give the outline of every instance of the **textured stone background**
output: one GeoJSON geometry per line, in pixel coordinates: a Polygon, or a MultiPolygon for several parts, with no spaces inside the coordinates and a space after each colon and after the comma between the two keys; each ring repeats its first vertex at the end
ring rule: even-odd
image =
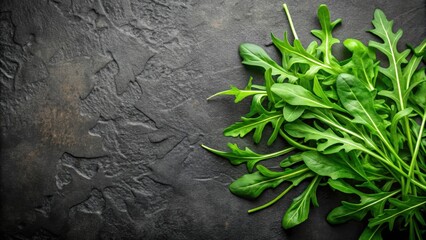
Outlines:
{"type": "MultiPolygon", "coordinates": [[[[1,164],[1,239],[343,239],[356,239],[364,223],[333,227],[324,222],[327,212],[338,204],[340,197],[324,189],[318,191],[321,208],[314,209],[308,222],[290,231],[281,230],[280,224],[282,215],[297,190],[276,205],[257,214],[247,215],[246,210],[259,205],[279,193],[280,189],[269,191],[259,200],[249,201],[235,197],[227,189],[228,184],[245,172],[244,167],[232,167],[224,160],[210,154],[200,148],[200,142],[223,150],[228,140],[251,146],[251,139],[229,139],[222,136],[221,131],[247,111],[247,103],[234,105],[229,97],[207,102],[206,97],[233,84],[242,87],[250,75],[259,76],[241,64],[237,50],[240,42],[252,42],[266,47],[273,57],[278,55],[271,45],[269,32],[280,35],[288,26],[279,1],[139,0],[4,0],[0,4],[1,164]]],[[[369,29],[374,9],[378,6],[404,30],[403,42],[417,44],[425,37],[425,0],[405,1],[394,0],[354,1],[327,1],[333,18],[343,17],[343,24],[335,32],[339,38],[354,37],[367,41],[370,37],[365,31],[369,29]]],[[[299,35],[305,44],[313,40],[308,31],[319,26],[314,15],[320,1],[288,1],[299,35]]],[[[257,151],[271,151],[261,146],[252,146],[257,151]]],[[[277,143],[273,148],[279,149],[283,143],[277,143]]]]}

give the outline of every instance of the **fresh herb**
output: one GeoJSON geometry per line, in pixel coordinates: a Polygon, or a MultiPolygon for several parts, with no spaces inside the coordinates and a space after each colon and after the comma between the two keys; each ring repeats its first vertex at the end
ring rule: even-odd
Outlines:
{"type": "Polygon", "coordinates": [[[382,10],[376,10],[372,23],[374,27],[370,32],[378,37],[381,41],[370,41],[367,46],[355,39],[346,39],[343,44],[352,56],[342,61],[333,56],[331,47],[341,41],[333,37],[332,31],[342,20],[331,21],[327,5],[319,5],[318,16],[321,29],[311,31],[320,42],[314,41],[305,48],[298,38],[286,5],[285,9],[294,38],[292,45],[286,32],[282,40],[272,35],[272,42],[282,54],[282,64],[277,64],[261,47],[248,43],[241,44],[240,53],[244,64],[259,67],[264,70],[264,85],[253,85],[251,77],[246,88],[240,90],[234,86],[212,96],[233,95],[237,103],[248,97],[252,97],[250,112],[238,122],[224,129],[225,136],[243,137],[252,132],[254,143],[260,143],[262,137],[268,137],[267,145],[273,144],[279,136],[291,146],[275,153],[261,154],[246,148],[242,150],[235,144],[229,143],[230,152],[219,151],[203,145],[205,149],[228,159],[232,165],[246,164],[249,173],[238,179],[230,185],[231,192],[240,197],[256,198],[268,189],[287,183],[287,188],[270,202],[249,211],[254,212],[265,208],[276,202],[294,187],[303,181],[310,181],[300,196],[296,197],[283,216],[282,227],[286,229],[302,223],[308,218],[310,206],[318,206],[316,191],[321,184],[338,191],[355,196],[357,200],[350,202],[344,201],[327,215],[327,220],[333,224],[368,218],[368,224],[359,239],[382,239],[381,231],[386,228],[408,231],[410,239],[421,239],[426,232],[425,212],[426,208],[426,133],[424,129],[426,120],[426,77],[424,65],[426,53],[426,39],[418,47],[409,47],[400,53],[397,47],[403,30],[393,31],[393,22],[388,20],[382,10]],[[272,171],[259,162],[280,156],[285,158],[280,164],[281,171],[272,171]],[[382,63],[375,57],[379,52],[387,58],[388,63],[382,63]],[[272,127],[273,131],[269,136],[264,136],[263,132],[266,126],[272,127]]]}

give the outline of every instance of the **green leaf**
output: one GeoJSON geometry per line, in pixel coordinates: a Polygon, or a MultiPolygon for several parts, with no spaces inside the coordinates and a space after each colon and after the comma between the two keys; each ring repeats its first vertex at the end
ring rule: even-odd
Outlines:
{"type": "Polygon", "coordinates": [[[224,136],[239,137],[237,136],[243,137],[247,134],[254,130],[253,138],[255,143],[259,143],[261,139],[263,131],[266,125],[270,123],[274,126],[278,128],[277,123],[283,116],[280,112],[274,112],[270,113],[265,113],[255,118],[250,118],[242,117],[242,122],[237,122],[232,125],[228,127],[224,130],[224,136]]]}
{"type": "Polygon", "coordinates": [[[291,181],[295,185],[299,184],[303,180],[314,175],[306,166],[300,166],[294,169],[287,169],[281,172],[274,172],[267,170],[264,166],[258,165],[257,167],[259,171],[252,173],[244,175],[232,183],[229,188],[232,193],[241,197],[250,198],[257,198],[265,189],[272,188],[276,187],[285,181],[291,181]]]}
{"type": "Polygon", "coordinates": [[[376,62],[376,57],[374,51],[370,48],[366,47],[361,41],[354,39],[346,39],[343,43],[345,47],[353,53],[351,59],[344,67],[347,72],[348,73],[353,75],[360,80],[366,86],[369,91],[375,90],[375,82],[377,77],[378,71],[378,65],[376,62]]]}
{"type": "Polygon", "coordinates": [[[275,83],[272,77],[272,69],[270,68],[266,70],[264,75],[265,83],[266,90],[269,101],[271,104],[275,104],[275,99],[271,91],[271,86],[275,83]]]}
{"type": "Polygon", "coordinates": [[[422,108],[426,108],[426,81],[419,84],[419,85],[416,90],[417,91],[413,94],[412,95],[412,100],[418,105],[422,108]]]}
{"type": "Polygon", "coordinates": [[[241,90],[236,87],[231,85],[231,89],[219,92],[211,96],[206,100],[208,100],[214,97],[224,95],[231,95],[235,96],[235,98],[234,102],[237,103],[241,101],[247,97],[254,95],[261,94],[263,95],[266,94],[266,91],[258,90],[241,90]]]}
{"type": "Polygon", "coordinates": [[[263,102],[264,102],[267,96],[258,94],[253,96],[251,104],[249,113],[246,114],[245,117],[252,117],[256,115],[267,114],[271,113],[263,106],[263,102]]]}
{"type": "Polygon", "coordinates": [[[279,121],[276,121],[272,122],[273,131],[267,142],[268,147],[269,146],[273,144],[277,138],[280,130],[281,130],[281,127],[284,122],[284,118],[282,117],[277,120],[279,121]]]}
{"type": "Polygon", "coordinates": [[[329,180],[328,183],[332,188],[345,193],[358,195],[360,198],[360,203],[354,203],[342,201],[342,206],[338,207],[334,209],[328,214],[327,219],[329,223],[335,224],[342,223],[346,222],[350,220],[362,220],[368,213],[370,210],[374,213],[380,212],[383,205],[389,198],[399,193],[399,190],[392,192],[383,192],[371,194],[366,194],[352,187],[352,186],[341,180],[329,180]]]}
{"type": "Polygon", "coordinates": [[[397,48],[397,44],[403,33],[402,30],[398,30],[395,34],[393,31],[393,21],[388,21],[384,13],[380,10],[376,9],[374,14],[374,18],[372,22],[374,29],[370,30],[370,32],[382,39],[383,43],[372,41],[369,42],[369,46],[373,47],[381,52],[386,55],[389,61],[389,65],[388,68],[384,68],[380,67],[379,71],[389,78],[392,82],[393,88],[392,95],[393,93],[393,99],[397,105],[399,111],[405,108],[405,104],[403,97],[404,93],[407,88],[407,80],[403,76],[401,68],[401,64],[406,63],[406,58],[410,51],[408,49],[400,53],[397,48]]]}
{"type": "Polygon", "coordinates": [[[239,49],[240,55],[243,59],[242,63],[247,65],[260,67],[264,69],[264,70],[271,69],[271,74],[275,76],[275,75],[279,75],[290,80],[290,81],[294,81],[298,78],[283,68],[270,58],[268,54],[260,47],[254,44],[249,43],[245,43],[240,45],[239,49]]]}
{"type": "Polygon", "coordinates": [[[241,197],[256,198],[266,189],[273,188],[287,181],[293,183],[270,202],[248,211],[253,212],[267,207],[276,202],[295,186],[307,178],[314,178],[301,195],[296,198],[283,216],[282,227],[288,228],[298,225],[308,218],[311,203],[318,205],[315,193],[321,178],[328,178],[328,187],[346,194],[354,194],[355,200],[343,202],[329,213],[327,218],[330,223],[340,223],[352,220],[369,220],[369,224],[359,238],[363,240],[382,239],[381,233],[384,228],[393,228],[396,223],[400,230],[408,230],[409,239],[421,239],[426,232],[426,222],[424,214],[426,207],[425,185],[426,179],[426,133],[423,129],[426,121],[426,72],[423,65],[426,55],[426,39],[417,48],[409,47],[400,52],[398,45],[403,31],[393,32],[393,22],[386,19],[382,11],[375,10],[372,33],[380,38],[371,42],[367,46],[357,39],[346,39],[343,43],[352,56],[339,62],[332,54],[332,47],[340,41],[332,36],[332,31],[341,19],[331,22],[330,13],[326,5],[320,5],[318,9],[320,29],[311,31],[321,41],[313,41],[305,49],[297,35],[286,4],[284,6],[295,40],[290,42],[286,32],[282,41],[272,35],[272,42],[282,54],[281,64],[277,64],[262,48],[252,44],[241,44],[240,51],[244,64],[259,67],[264,70],[264,84],[252,85],[251,80],[245,89],[232,88],[214,95],[235,95],[235,103],[252,96],[250,111],[240,121],[225,129],[225,136],[242,137],[252,132],[254,143],[260,143],[265,126],[270,124],[272,132],[267,142],[269,146],[277,140],[278,134],[290,145],[300,150],[280,162],[281,171],[273,170],[257,164],[261,161],[287,153],[295,148],[286,148],[281,151],[268,154],[259,154],[247,148],[241,149],[235,144],[228,144],[230,150],[226,152],[204,147],[212,152],[229,159],[231,165],[246,164],[249,173],[256,167],[257,171],[240,177],[230,185],[231,192],[241,197]],[[387,59],[382,65],[375,57],[384,54],[387,59]]]}
{"type": "Polygon", "coordinates": [[[414,50],[414,52],[415,56],[420,57],[424,59],[426,59],[426,39],[424,39],[414,50]]]}
{"type": "Polygon", "coordinates": [[[294,150],[293,146],[280,151],[268,154],[259,154],[253,151],[247,147],[243,150],[239,148],[237,144],[228,143],[228,146],[231,152],[226,152],[218,150],[202,145],[202,147],[211,152],[215,154],[228,159],[232,165],[239,165],[245,163],[249,172],[251,172],[256,164],[261,161],[279,156],[286,154],[294,150]]]}
{"type": "Polygon", "coordinates": [[[341,112],[347,112],[342,107],[335,103],[331,102],[330,98],[329,98],[319,82],[317,77],[316,76],[314,77],[313,92],[319,97],[320,97],[325,104],[332,107],[337,110],[341,112]]]}
{"type": "Polygon", "coordinates": [[[368,227],[373,227],[384,223],[388,223],[391,231],[393,228],[393,226],[396,219],[401,216],[406,216],[411,214],[416,211],[420,208],[424,208],[426,204],[426,197],[416,196],[408,196],[407,200],[403,201],[393,198],[388,200],[394,208],[390,209],[385,209],[383,214],[377,216],[369,220],[368,227]]]}
{"type": "Polygon", "coordinates": [[[332,74],[336,74],[340,73],[340,69],[330,65],[326,64],[305,50],[302,45],[300,41],[297,39],[294,40],[294,47],[289,42],[286,34],[284,34],[284,39],[282,40],[278,39],[271,33],[272,40],[274,44],[282,53],[287,54],[291,57],[288,63],[288,66],[291,67],[295,64],[306,64],[309,66],[309,70],[304,74],[313,77],[319,70],[323,70],[328,73],[332,74]]]}
{"type": "Polygon", "coordinates": [[[295,198],[290,206],[286,211],[284,216],[282,220],[282,225],[284,229],[288,229],[298,225],[303,222],[306,221],[309,215],[311,201],[316,206],[318,206],[316,196],[316,190],[318,186],[321,179],[318,175],[312,181],[307,187],[302,194],[295,198]]]}
{"type": "Polygon", "coordinates": [[[387,137],[384,135],[385,129],[384,123],[382,118],[378,115],[374,108],[374,97],[372,93],[356,78],[352,75],[346,74],[340,74],[337,79],[336,83],[337,93],[339,97],[342,104],[349,113],[354,117],[353,121],[360,124],[364,125],[372,131],[384,141],[387,137]]]}
{"type": "Polygon", "coordinates": [[[303,106],[295,106],[287,104],[286,104],[284,108],[283,109],[283,116],[286,122],[292,122],[298,119],[303,113],[305,109],[305,107],[303,106]]]}
{"type": "Polygon", "coordinates": [[[381,240],[383,239],[381,233],[383,229],[382,225],[378,225],[378,226],[372,228],[368,227],[366,227],[362,233],[359,238],[359,240],[381,240]]]}
{"type": "Polygon", "coordinates": [[[327,176],[333,179],[344,178],[363,180],[363,178],[353,169],[351,165],[348,164],[348,159],[342,156],[335,155],[335,154],[326,156],[318,152],[312,151],[307,151],[302,154],[303,161],[310,169],[316,173],[321,176],[327,176]]]}
{"type": "Polygon", "coordinates": [[[355,194],[359,196],[361,196],[365,195],[364,193],[358,190],[349,184],[344,181],[340,179],[336,180],[329,179],[328,182],[327,182],[330,187],[341,192],[348,194],[355,194]]]}
{"type": "MultiPolygon", "coordinates": [[[[406,93],[410,89],[412,82],[412,78],[418,67],[423,57],[426,53],[426,38],[417,48],[413,49],[414,53],[407,64],[402,68],[402,72],[403,78],[406,82],[406,87],[405,85],[406,93]]],[[[407,101],[406,97],[405,96],[403,97],[405,102],[407,101]]]]}
{"type": "Polygon", "coordinates": [[[343,115],[337,114],[339,117],[339,121],[334,117],[332,112],[329,110],[310,109],[310,111],[305,111],[305,114],[303,114],[302,118],[307,119],[315,119],[319,120],[328,126],[329,126],[336,130],[347,134],[352,137],[354,137],[363,141],[366,143],[366,148],[376,147],[375,146],[374,142],[369,138],[358,133],[359,131],[354,125],[352,121],[343,115]]]}
{"type": "Polygon", "coordinates": [[[320,99],[313,94],[308,90],[298,85],[287,83],[277,83],[272,85],[271,89],[273,93],[277,95],[283,99],[289,104],[297,106],[303,106],[323,108],[332,108],[332,106],[329,106],[320,99]]]}
{"type": "Polygon", "coordinates": [[[283,160],[280,163],[280,167],[284,168],[287,167],[291,166],[296,163],[302,162],[303,160],[302,156],[303,152],[299,152],[291,155],[287,157],[283,160]]]}
{"type": "Polygon", "coordinates": [[[321,26],[321,30],[312,30],[311,33],[322,41],[321,45],[317,48],[322,54],[324,63],[329,65],[333,62],[336,62],[332,54],[332,45],[341,42],[332,36],[332,31],[337,24],[341,23],[341,19],[338,19],[331,23],[329,10],[325,4],[321,4],[318,9],[317,15],[321,26]]]}
{"type": "Polygon", "coordinates": [[[317,140],[317,150],[326,154],[336,153],[344,149],[346,153],[353,150],[364,150],[367,148],[361,144],[354,141],[345,133],[341,133],[342,137],[336,135],[330,128],[324,131],[320,131],[300,121],[296,121],[295,123],[287,123],[284,127],[287,133],[294,137],[299,138],[304,138],[305,142],[309,140],[317,140]]]}
{"type": "Polygon", "coordinates": [[[410,107],[396,113],[392,119],[390,130],[392,141],[396,150],[398,150],[403,146],[400,146],[401,144],[400,134],[397,133],[397,129],[399,121],[410,114],[410,113],[414,110],[410,107]]]}

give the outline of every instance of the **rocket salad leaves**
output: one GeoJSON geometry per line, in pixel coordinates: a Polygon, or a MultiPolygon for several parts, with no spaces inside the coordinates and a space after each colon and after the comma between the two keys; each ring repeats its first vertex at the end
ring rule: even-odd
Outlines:
{"type": "Polygon", "coordinates": [[[248,43],[240,44],[240,54],[244,64],[258,67],[264,70],[264,85],[252,85],[252,78],[245,89],[239,89],[234,86],[212,96],[233,95],[237,103],[248,97],[252,98],[250,112],[224,131],[225,136],[243,137],[252,132],[254,142],[259,143],[262,137],[267,137],[269,146],[279,137],[284,139],[290,146],[278,152],[263,154],[229,143],[230,152],[216,150],[203,145],[208,150],[229,160],[232,165],[246,164],[249,173],[239,178],[230,185],[231,192],[240,197],[256,198],[266,190],[287,183],[288,187],[272,201],[249,211],[254,212],[270,206],[303,181],[309,181],[305,189],[292,203],[283,216],[282,227],[286,229],[300,224],[308,218],[310,206],[318,206],[316,191],[319,185],[325,185],[337,191],[355,196],[357,200],[343,203],[328,214],[327,219],[332,225],[352,220],[368,219],[368,224],[359,239],[382,239],[381,233],[384,228],[407,230],[410,239],[421,239],[426,232],[425,212],[426,208],[426,77],[424,65],[426,58],[426,39],[418,47],[410,47],[401,52],[397,47],[403,30],[393,31],[393,21],[389,21],[381,10],[376,10],[372,22],[374,28],[370,32],[378,37],[379,41],[370,41],[367,46],[355,39],[346,39],[343,44],[353,56],[340,62],[332,53],[332,46],[340,41],[332,36],[332,31],[342,20],[331,21],[329,10],[325,4],[318,7],[318,18],[321,29],[313,30],[312,34],[319,39],[319,43],[314,41],[306,49],[298,38],[286,5],[284,9],[289,19],[291,29],[295,39],[291,44],[286,32],[283,41],[272,34],[272,42],[282,54],[282,63],[277,63],[259,46],[248,43]],[[280,163],[281,171],[272,171],[260,163],[279,156],[286,158],[280,163]],[[389,60],[385,65],[376,58],[377,52],[382,54],[389,60]],[[267,125],[273,128],[272,134],[265,136],[263,132],[267,125]]]}

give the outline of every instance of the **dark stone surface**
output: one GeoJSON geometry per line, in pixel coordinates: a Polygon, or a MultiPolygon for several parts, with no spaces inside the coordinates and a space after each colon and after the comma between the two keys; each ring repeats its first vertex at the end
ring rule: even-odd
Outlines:
{"type": "MultiPolygon", "coordinates": [[[[235,197],[227,189],[227,184],[245,172],[244,167],[232,167],[225,161],[200,149],[200,142],[223,150],[227,141],[235,141],[261,151],[271,151],[264,146],[253,146],[250,139],[228,139],[222,136],[221,131],[247,111],[247,103],[235,105],[227,97],[207,102],[206,97],[233,84],[242,87],[254,72],[240,64],[238,45],[245,41],[265,46],[272,55],[277,55],[271,44],[269,33],[280,34],[289,27],[279,1],[115,0],[11,0],[0,2],[1,168],[1,239],[357,239],[364,223],[330,226],[325,220],[326,213],[338,204],[340,197],[325,189],[319,191],[320,208],[313,209],[309,222],[286,232],[280,226],[282,214],[300,188],[273,207],[253,215],[246,214],[246,210],[259,205],[276,195],[280,189],[269,191],[257,201],[249,201],[235,197]]],[[[425,37],[425,1],[376,0],[372,1],[327,1],[333,18],[343,18],[343,25],[337,28],[336,36],[342,39],[350,37],[367,40],[372,37],[367,33],[374,9],[379,7],[405,31],[403,42],[417,44],[425,37]]],[[[313,40],[308,31],[318,27],[315,16],[319,1],[299,1],[288,2],[300,38],[306,44],[313,40]]],[[[272,148],[279,149],[283,143],[277,143],[272,148]]]]}

